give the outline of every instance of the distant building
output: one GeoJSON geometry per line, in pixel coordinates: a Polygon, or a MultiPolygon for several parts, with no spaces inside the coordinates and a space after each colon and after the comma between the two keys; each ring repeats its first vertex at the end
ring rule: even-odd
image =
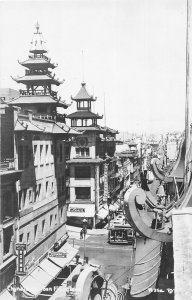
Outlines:
{"type": "Polygon", "coordinates": [[[71,121],[71,127],[77,129],[82,134],[71,142],[70,160],[66,161],[69,166],[69,198],[70,202],[67,214],[69,223],[82,225],[83,218],[87,218],[89,227],[95,227],[97,223],[108,215],[107,200],[109,196],[113,201],[118,200],[114,197],[120,188],[119,177],[117,174],[116,162],[117,160],[114,156],[115,152],[116,138],[117,131],[104,127],[99,126],[97,121],[103,117],[92,112],[92,103],[97,100],[87,93],[86,84],[83,82],[80,90],[75,97],[71,99],[77,103],[77,111],[67,116],[71,121]]]}

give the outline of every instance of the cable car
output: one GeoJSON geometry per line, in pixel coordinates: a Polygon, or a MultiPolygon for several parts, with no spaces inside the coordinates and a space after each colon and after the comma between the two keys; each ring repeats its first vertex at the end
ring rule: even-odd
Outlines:
{"type": "Polygon", "coordinates": [[[108,241],[109,243],[122,244],[133,244],[135,239],[134,231],[130,225],[129,224],[121,225],[117,225],[115,224],[114,226],[109,228],[108,233],[108,241]]]}

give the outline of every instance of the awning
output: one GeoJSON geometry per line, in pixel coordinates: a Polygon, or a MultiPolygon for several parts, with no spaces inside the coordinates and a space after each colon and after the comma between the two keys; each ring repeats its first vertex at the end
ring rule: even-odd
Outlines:
{"type": "Polygon", "coordinates": [[[73,203],[75,204],[69,204],[68,210],[67,213],[67,217],[88,217],[94,217],[95,215],[95,205],[93,204],[79,204],[73,203]]]}
{"type": "Polygon", "coordinates": [[[15,300],[15,296],[14,298],[6,289],[0,296],[0,300],[15,300]]]}
{"type": "Polygon", "coordinates": [[[49,257],[44,259],[30,274],[30,275],[21,282],[21,284],[26,291],[30,293],[34,296],[37,297],[48,285],[51,281],[57,277],[57,276],[61,271],[74,257],[78,251],[78,250],[73,248],[68,244],[70,243],[66,243],[62,248],[57,251],[57,255],[58,254],[62,252],[66,255],[66,257],[62,257],[58,255],[58,256],[54,257],[50,255],[49,257]]]}
{"type": "Polygon", "coordinates": [[[67,243],[57,252],[62,252],[66,253],[67,256],[65,257],[51,257],[49,258],[53,263],[54,261],[54,264],[58,265],[62,268],[63,268],[74,258],[78,251],[78,250],[74,248],[68,243],[67,243]]]}
{"type": "Polygon", "coordinates": [[[107,217],[108,213],[108,209],[102,208],[101,208],[98,213],[97,216],[101,219],[105,219],[107,217]]]}

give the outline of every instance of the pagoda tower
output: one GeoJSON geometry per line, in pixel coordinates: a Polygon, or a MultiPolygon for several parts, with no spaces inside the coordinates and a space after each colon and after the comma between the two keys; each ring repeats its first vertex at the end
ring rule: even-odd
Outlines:
{"type": "MultiPolygon", "coordinates": [[[[66,102],[60,99],[62,98],[57,96],[57,92],[52,89],[52,86],[58,86],[64,82],[59,80],[51,71],[56,68],[57,64],[52,63],[50,58],[47,55],[47,50],[45,46],[45,42],[42,34],[40,30],[38,22],[36,25],[36,30],[33,37],[29,54],[27,59],[19,63],[26,68],[24,76],[15,78],[11,77],[18,83],[22,83],[26,86],[26,90],[20,90],[20,96],[18,99],[14,99],[10,104],[19,106],[23,109],[28,109],[33,111],[37,116],[38,114],[44,118],[54,119],[56,120],[57,109],[59,107],[66,109],[69,105],[65,103],[66,102]]],[[[58,122],[63,120],[57,120],[58,122]]],[[[64,121],[64,114],[63,119],[64,121]]]]}
{"type": "Polygon", "coordinates": [[[92,107],[92,102],[96,101],[97,98],[95,98],[87,92],[86,85],[85,81],[84,83],[83,81],[81,88],[75,97],[71,97],[71,99],[77,103],[77,111],[74,113],[68,115],[67,118],[71,119],[71,127],[78,127],[78,129],[80,129],[79,127],[97,127],[97,119],[101,119],[104,117],[97,114],[96,114],[91,111],[92,107]]]}

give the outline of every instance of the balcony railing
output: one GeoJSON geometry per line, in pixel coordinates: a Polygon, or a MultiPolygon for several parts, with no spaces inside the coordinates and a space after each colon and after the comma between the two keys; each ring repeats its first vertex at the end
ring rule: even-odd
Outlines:
{"type": "Polygon", "coordinates": [[[65,123],[65,115],[61,114],[46,114],[46,113],[44,114],[40,113],[42,114],[35,113],[34,115],[33,113],[33,118],[38,119],[46,120],[50,120],[62,123],[65,123]]]}
{"type": "Polygon", "coordinates": [[[44,95],[49,95],[53,97],[53,98],[57,98],[57,93],[56,91],[52,91],[36,90],[32,91],[24,90],[18,90],[20,91],[20,95],[25,96],[34,96],[34,95],[38,96],[41,95],[39,96],[44,95]]]}
{"type": "Polygon", "coordinates": [[[25,75],[48,75],[52,77],[52,75],[51,71],[45,70],[25,70],[25,75]]]}

